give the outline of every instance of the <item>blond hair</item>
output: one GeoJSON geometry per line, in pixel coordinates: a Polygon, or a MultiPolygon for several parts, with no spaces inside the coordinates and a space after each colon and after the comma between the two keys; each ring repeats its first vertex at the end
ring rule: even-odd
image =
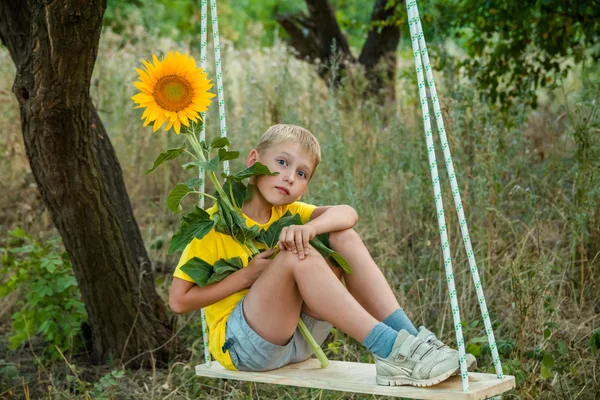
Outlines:
{"type": "Polygon", "coordinates": [[[314,169],[316,169],[321,160],[321,155],[319,143],[313,134],[306,129],[299,126],[288,124],[278,124],[270,127],[263,134],[260,138],[256,148],[259,153],[263,153],[266,149],[279,144],[292,141],[300,144],[303,149],[314,161],[314,169]]]}

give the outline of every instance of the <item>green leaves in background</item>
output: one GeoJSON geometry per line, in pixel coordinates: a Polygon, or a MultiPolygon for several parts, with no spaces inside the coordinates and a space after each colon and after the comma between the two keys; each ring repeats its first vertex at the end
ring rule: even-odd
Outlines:
{"type": "Polygon", "coordinates": [[[203,237],[215,226],[215,222],[210,219],[210,215],[205,211],[199,207],[195,206],[194,210],[182,218],[181,224],[176,234],[172,238],[168,251],[168,254],[183,250],[194,238],[199,239],[203,237]]]}
{"type": "Polygon", "coordinates": [[[183,145],[177,148],[169,149],[165,152],[161,153],[154,162],[153,167],[145,172],[148,174],[155,170],[159,166],[166,161],[171,160],[177,158],[180,154],[184,152],[186,148],[185,143],[183,145]]]}
{"type": "Polygon", "coordinates": [[[76,280],[73,274],[70,258],[59,239],[53,238],[41,243],[20,229],[9,232],[7,239],[7,248],[0,248],[0,276],[6,277],[0,283],[0,298],[16,291],[20,293],[17,299],[15,311],[12,315],[12,335],[8,339],[8,348],[16,349],[34,339],[43,345],[39,360],[44,365],[50,360],[62,359],[61,351],[65,354],[75,354],[84,348],[81,324],[87,320],[87,315],[76,280]]]}

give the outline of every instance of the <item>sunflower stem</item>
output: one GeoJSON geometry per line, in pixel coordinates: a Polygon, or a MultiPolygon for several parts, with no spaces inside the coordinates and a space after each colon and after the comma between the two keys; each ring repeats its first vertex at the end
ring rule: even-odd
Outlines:
{"type": "Polygon", "coordinates": [[[313,351],[319,361],[322,368],[326,368],[329,364],[328,360],[320,346],[316,342],[308,329],[301,318],[299,318],[298,327],[303,336],[313,351]]]}
{"type": "MultiPolygon", "coordinates": [[[[197,139],[195,133],[191,128],[185,134],[197,155],[197,159],[201,160],[202,162],[206,162],[207,160],[202,149],[200,144],[197,139]]],[[[215,187],[215,189],[221,196],[226,203],[233,208],[214,172],[215,171],[207,171],[209,176],[215,187]]]]}

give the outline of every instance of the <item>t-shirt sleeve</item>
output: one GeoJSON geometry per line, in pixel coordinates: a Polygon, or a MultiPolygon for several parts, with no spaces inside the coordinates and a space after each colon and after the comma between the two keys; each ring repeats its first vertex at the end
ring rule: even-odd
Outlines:
{"type": "Polygon", "coordinates": [[[317,207],[317,206],[301,202],[295,202],[290,204],[288,210],[293,214],[299,214],[303,223],[307,223],[310,219],[313,212],[317,207]]]}
{"type": "Polygon", "coordinates": [[[185,248],[181,256],[177,266],[172,276],[191,282],[194,282],[191,277],[181,270],[181,267],[187,263],[192,258],[197,257],[212,265],[218,260],[217,254],[216,237],[214,229],[201,239],[193,239],[185,248]]]}

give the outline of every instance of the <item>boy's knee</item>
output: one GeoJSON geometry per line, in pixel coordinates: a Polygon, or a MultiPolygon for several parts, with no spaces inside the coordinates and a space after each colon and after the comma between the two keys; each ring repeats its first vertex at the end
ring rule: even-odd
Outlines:
{"type": "Polygon", "coordinates": [[[332,232],[329,235],[329,241],[331,246],[334,250],[339,248],[345,244],[361,239],[358,234],[354,229],[350,228],[344,230],[332,232]]]}
{"type": "Polygon", "coordinates": [[[283,251],[279,252],[275,259],[279,265],[284,266],[290,268],[301,268],[308,263],[316,265],[321,265],[325,268],[328,268],[328,266],[324,259],[318,251],[311,246],[308,255],[306,255],[304,259],[299,259],[299,256],[290,251],[283,251]]]}

